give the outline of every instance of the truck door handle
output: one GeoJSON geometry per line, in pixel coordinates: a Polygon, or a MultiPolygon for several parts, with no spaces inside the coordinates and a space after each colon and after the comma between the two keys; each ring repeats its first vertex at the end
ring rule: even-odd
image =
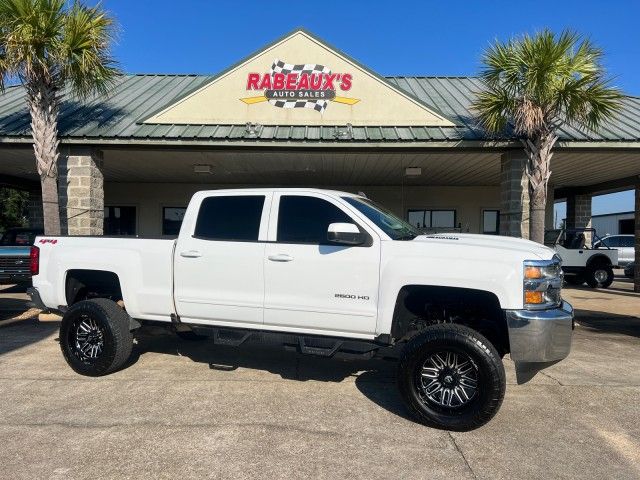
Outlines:
{"type": "Polygon", "coordinates": [[[188,250],[190,251],[186,251],[180,252],[180,256],[187,258],[196,258],[201,257],[201,253],[199,251],[193,250],[188,250]]]}
{"type": "Polygon", "coordinates": [[[287,254],[278,254],[274,255],[267,256],[270,261],[279,262],[288,262],[293,260],[293,257],[287,254]]]}

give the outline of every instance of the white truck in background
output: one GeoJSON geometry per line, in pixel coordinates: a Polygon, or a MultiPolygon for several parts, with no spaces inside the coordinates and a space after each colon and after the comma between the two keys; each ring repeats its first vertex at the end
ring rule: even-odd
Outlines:
{"type": "Polygon", "coordinates": [[[94,377],[122,368],[131,353],[135,330],[147,322],[161,322],[183,337],[210,336],[215,344],[239,345],[256,334],[296,348],[303,354],[331,356],[337,352],[370,354],[394,345],[402,349],[398,365],[398,386],[412,417],[425,424],[452,430],[471,430],[489,421],[499,409],[505,393],[505,372],[501,358],[509,352],[521,381],[525,381],[538,370],[569,355],[573,315],[571,306],[561,298],[562,272],[560,262],[551,249],[529,241],[505,237],[462,234],[419,235],[409,224],[362,196],[341,192],[312,189],[242,189],[199,192],[192,197],[177,240],[134,239],[98,237],[38,237],[30,259],[33,276],[32,302],[43,308],[64,313],[59,339],[65,359],[76,372],[94,377]]]}
{"type": "Polygon", "coordinates": [[[546,230],[545,235],[545,244],[556,251],[562,262],[562,268],[565,275],[565,280],[568,284],[579,286],[585,283],[592,288],[608,288],[614,280],[613,268],[619,265],[619,251],[601,243],[602,239],[597,236],[595,229],[591,228],[575,228],[571,229],[562,229],[546,230]]]}

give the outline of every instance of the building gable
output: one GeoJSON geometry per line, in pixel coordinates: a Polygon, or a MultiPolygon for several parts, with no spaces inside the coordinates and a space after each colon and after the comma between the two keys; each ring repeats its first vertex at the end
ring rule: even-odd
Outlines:
{"type": "Polygon", "coordinates": [[[335,125],[418,126],[449,127],[454,125],[451,121],[373,72],[303,30],[297,30],[219,75],[206,85],[168,105],[143,122],[155,124],[196,124],[209,125],[254,123],[264,125],[335,125]]]}

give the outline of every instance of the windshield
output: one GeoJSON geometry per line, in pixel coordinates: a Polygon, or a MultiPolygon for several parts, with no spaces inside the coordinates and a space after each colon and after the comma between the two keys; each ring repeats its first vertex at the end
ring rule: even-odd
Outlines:
{"type": "Polygon", "coordinates": [[[343,197],[343,199],[363,214],[377,226],[387,234],[392,240],[412,240],[420,233],[412,226],[389,211],[382,207],[367,199],[359,197],[343,197]]]}
{"type": "Polygon", "coordinates": [[[552,229],[554,230],[549,230],[545,231],[544,240],[544,244],[547,246],[554,246],[558,241],[558,239],[562,231],[559,229],[552,229]]]}

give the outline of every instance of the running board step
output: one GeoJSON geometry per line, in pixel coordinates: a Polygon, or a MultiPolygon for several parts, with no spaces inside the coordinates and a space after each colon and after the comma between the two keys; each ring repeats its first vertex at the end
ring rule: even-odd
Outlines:
{"type": "MultiPolygon", "coordinates": [[[[307,343],[317,343],[318,339],[311,339],[307,337],[299,337],[298,342],[300,351],[302,354],[306,354],[319,356],[326,357],[332,357],[344,343],[342,340],[337,340],[330,342],[333,344],[324,346],[314,345],[310,345],[307,343]]],[[[322,342],[325,343],[330,343],[328,342],[322,342]]]]}
{"type": "Polygon", "coordinates": [[[250,331],[240,332],[232,330],[216,329],[213,333],[213,340],[215,344],[231,346],[237,347],[244,343],[252,334],[254,332],[250,331]]]}

